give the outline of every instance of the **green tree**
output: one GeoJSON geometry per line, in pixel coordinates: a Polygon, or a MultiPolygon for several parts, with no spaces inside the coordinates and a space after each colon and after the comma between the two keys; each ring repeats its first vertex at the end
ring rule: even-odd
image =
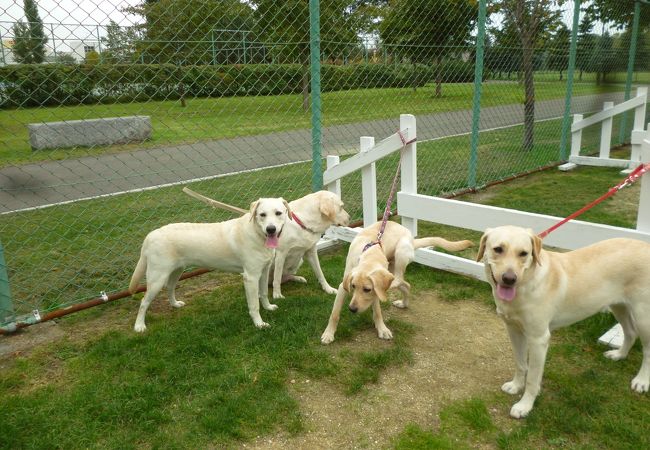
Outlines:
{"type": "MultiPolygon", "coordinates": [[[[309,107],[309,72],[310,50],[310,29],[309,2],[305,0],[258,0],[254,2],[257,34],[262,39],[276,62],[301,64],[303,69],[301,80],[303,103],[303,110],[307,111],[309,107]]],[[[321,54],[334,59],[339,55],[343,56],[348,52],[358,48],[360,41],[358,33],[362,28],[362,21],[357,13],[359,10],[350,8],[350,0],[329,0],[320,2],[321,44],[321,54]]]]}
{"type": "Polygon", "coordinates": [[[558,26],[560,19],[560,7],[565,0],[497,0],[493,12],[503,13],[505,24],[510,23],[515,26],[518,35],[521,54],[521,68],[523,77],[524,97],[524,133],[522,147],[526,152],[532,150],[534,145],[535,97],[534,75],[535,49],[540,47],[540,43],[546,40],[550,32],[558,26]]]}
{"type": "Polygon", "coordinates": [[[45,45],[48,40],[44,32],[43,23],[39,15],[37,6],[34,0],[24,0],[24,11],[26,22],[20,21],[14,24],[13,29],[15,43],[12,50],[16,61],[20,63],[24,63],[28,64],[35,63],[42,63],[45,59],[45,45]]]}
{"type": "Polygon", "coordinates": [[[122,27],[111,19],[106,27],[106,36],[101,38],[104,48],[102,54],[102,61],[110,63],[127,63],[133,61],[136,50],[136,45],[141,39],[139,29],[135,27],[122,27]]]}
{"type": "Polygon", "coordinates": [[[521,54],[518,33],[512,22],[506,22],[497,27],[491,27],[489,30],[489,44],[486,46],[484,63],[486,68],[500,77],[502,72],[506,72],[509,80],[512,72],[519,72],[521,67],[521,54]]]}
{"type": "MultiPolygon", "coordinates": [[[[478,14],[478,2],[474,0],[397,0],[390,3],[386,16],[379,26],[380,36],[383,44],[407,57],[413,64],[420,63],[435,63],[437,67],[441,66],[442,59],[453,53],[460,54],[467,50],[472,31],[476,23],[478,14]]],[[[437,69],[436,78],[436,98],[441,96],[442,73],[437,69]]]]}
{"type": "Polygon", "coordinates": [[[563,23],[558,28],[550,41],[548,51],[549,51],[548,64],[550,69],[559,71],[559,80],[563,80],[563,72],[568,66],[571,37],[571,32],[563,23]]]}
{"type": "Polygon", "coordinates": [[[68,65],[72,65],[76,64],[76,60],[72,54],[71,53],[63,52],[58,52],[55,58],[54,62],[60,64],[68,65]]]}
{"type": "MultiPolygon", "coordinates": [[[[633,19],[635,7],[635,0],[592,0],[587,8],[588,12],[594,14],[595,18],[605,23],[612,22],[620,29],[629,28],[633,19]]],[[[642,29],[648,29],[650,26],[650,15],[647,10],[650,6],[642,4],[641,6],[640,25],[642,29]]]]}
{"type": "Polygon", "coordinates": [[[598,36],[592,33],[594,23],[593,14],[588,13],[583,16],[580,22],[577,39],[576,66],[579,71],[579,80],[581,81],[583,76],[583,72],[589,72],[593,70],[590,65],[592,60],[592,54],[596,46],[598,36]]]}

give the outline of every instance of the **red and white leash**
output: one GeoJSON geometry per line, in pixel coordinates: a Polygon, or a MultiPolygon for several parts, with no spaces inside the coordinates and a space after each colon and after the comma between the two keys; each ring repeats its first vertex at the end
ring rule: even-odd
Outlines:
{"type": "Polygon", "coordinates": [[[650,163],[645,164],[641,164],[632,171],[625,179],[615,186],[609,189],[607,193],[596,199],[549,228],[537,235],[542,239],[555,230],[567,222],[575,218],[608,198],[612,196],[625,187],[629,186],[638,180],[645,173],[650,171],[650,163]]]}
{"type": "Polygon", "coordinates": [[[375,245],[381,245],[381,239],[384,233],[387,222],[391,214],[391,207],[396,191],[398,178],[399,178],[401,166],[403,152],[406,146],[416,141],[416,137],[408,142],[405,137],[399,129],[397,132],[401,140],[403,145],[400,151],[400,156],[395,175],[392,184],[390,192],[383,215],[382,222],[376,240],[367,244],[363,248],[362,252],[364,252],[371,247],[375,245]]]}

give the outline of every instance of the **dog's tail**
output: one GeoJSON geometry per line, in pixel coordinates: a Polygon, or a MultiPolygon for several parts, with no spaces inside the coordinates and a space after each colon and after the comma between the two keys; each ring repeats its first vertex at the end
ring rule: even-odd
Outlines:
{"type": "Polygon", "coordinates": [[[141,281],[145,274],[147,266],[147,262],[146,258],[142,252],[138,261],[131,279],[129,287],[129,291],[132,295],[137,289],[140,281],[141,281]]]}
{"type": "Polygon", "coordinates": [[[439,237],[428,237],[426,238],[414,239],[414,248],[416,249],[426,247],[439,247],[445,250],[450,251],[460,251],[473,246],[474,245],[471,241],[467,240],[455,241],[449,241],[443,238],[439,237]]]}

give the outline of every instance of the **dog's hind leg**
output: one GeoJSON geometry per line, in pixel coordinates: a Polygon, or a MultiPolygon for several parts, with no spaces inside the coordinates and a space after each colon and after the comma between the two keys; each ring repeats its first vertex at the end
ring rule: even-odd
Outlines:
{"type": "Polygon", "coordinates": [[[407,266],[414,258],[414,250],[410,241],[404,239],[399,242],[395,251],[393,266],[394,279],[390,287],[399,289],[402,294],[402,300],[397,300],[393,302],[393,305],[399,308],[407,308],[408,306],[410,294],[410,284],[404,279],[407,266]]]}
{"type": "Polygon", "coordinates": [[[640,370],[631,383],[631,388],[638,393],[648,392],[650,385],[650,306],[647,304],[638,304],[631,306],[631,314],[634,319],[635,328],[641,341],[643,348],[643,358],[640,370]]]}
{"type": "Polygon", "coordinates": [[[147,290],[141,302],[134,327],[135,332],[143,332],[146,330],[145,319],[146,312],[152,301],[155,297],[165,285],[165,276],[158,276],[151,279],[147,278],[147,290]]]}
{"type": "Polygon", "coordinates": [[[179,308],[186,305],[181,301],[177,301],[175,295],[175,289],[178,281],[180,277],[183,272],[183,268],[176,269],[169,275],[167,283],[168,295],[168,299],[171,306],[175,308],[179,308]]]}
{"type": "Polygon", "coordinates": [[[610,306],[610,310],[623,329],[624,337],[621,347],[617,349],[607,351],[603,354],[606,357],[613,360],[620,360],[626,358],[637,337],[637,334],[634,323],[627,306],[623,304],[619,304],[610,306]]]}

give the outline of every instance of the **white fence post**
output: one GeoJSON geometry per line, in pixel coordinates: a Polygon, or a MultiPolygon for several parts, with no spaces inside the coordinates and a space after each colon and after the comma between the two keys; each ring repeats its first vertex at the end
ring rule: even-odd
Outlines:
{"type": "MultiPolygon", "coordinates": [[[[613,117],[610,117],[603,120],[601,124],[601,137],[599,157],[602,158],[609,158],[610,154],[611,140],[612,131],[613,117]]],[[[605,111],[614,107],[614,102],[604,102],[603,111],[605,111]]]]}
{"type": "MultiPolygon", "coordinates": [[[[637,225],[636,229],[639,231],[650,232],[650,174],[646,173],[641,179],[641,189],[639,201],[639,205],[637,219],[637,225]]],[[[641,161],[645,163],[650,162],[650,123],[648,129],[646,132],[641,152],[641,161]]]]}
{"type": "MultiPolygon", "coordinates": [[[[405,147],[402,154],[401,177],[401,191],[406,193],[417,194],[417,145],[415,141],[405,147]]],[[[408,129],[408,134],[403,137],[408,141],[415,140],[417,136],[416,129],[416,119],[414,115],[408,114],[402,114],[400,117],[400,130],[404,130],[408,129]]],[[[411,231],[413,236],[417,236],[417,219],[413,217],[407,217],[401,216],[401,224],[411,231]]]]}
{"type": "MultiPolygon", "coordinates": [[[[376,166],[374,162],[361,169],[362,185],[362,192],[363,214],[364,227],[367,227],[377,222],[378,213],[377,212],[376,168],[376,166]]],[[[374,147],[375,143],[374,137],[364,136],[360,138],[360,153],[363,153],[367,152],[374,147]]]]}
{"type": "Polygon", "coordinates": [[[637,97],[641,96],[645,97],[644,103],[635,108],[634,119],[631,138],[631,166],[637,164],[641,161],[641,153],[642,141],[644,137],[644,130],[646,111],[646,104],[648,92],[648,87],[639,87],[637,90],[637,97]]]}
{"type": "MultiPolygon", "coordinates": [[[[340,178],[334,182],[327,185],[327,190],[336,194],[341,198],[341,183],[340,178]]],[[[340,157],[337,155],[327,155],[326,160],[327,170],[339,164],[340,162],[340,157]]]]}
{"type": "MultiPolygon", "coordinates": [[[[571,150],[569,159],[579,156],[581,145],[582,129],[571,132],[571,150]]],[[[569,171],[575,169],[577,166],[577,164],[570,162],[561,165],[557,168],[562,171],[569,171]]],[[[583,120],[583,114],[574,114],[573,119],[574,124],[583,120]]]]}

